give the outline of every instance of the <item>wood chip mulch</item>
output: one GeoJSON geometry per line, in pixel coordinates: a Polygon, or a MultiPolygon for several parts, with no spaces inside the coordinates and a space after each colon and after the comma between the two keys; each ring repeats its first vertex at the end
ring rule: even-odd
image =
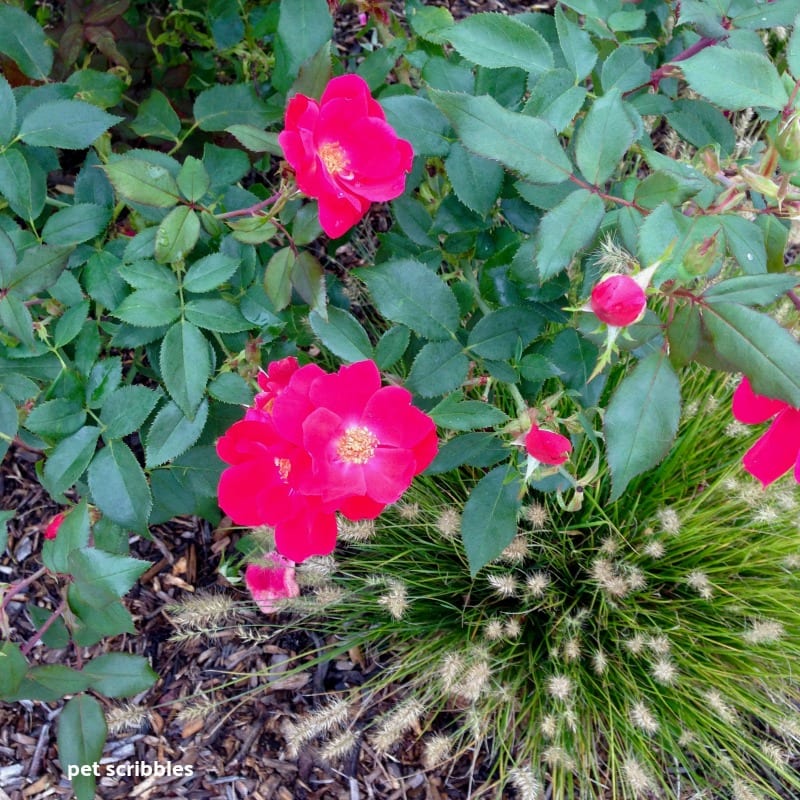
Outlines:
{"type": "MultiPolygon", "coordinates": [[[[108,650],[146,655],[160,678],[153,688],[128,702],[146,712],[140,729],[110,734],[101,763],[112,765],[118,774],[98,780],[98,795],[105,800],[169,798],[275,800],[460,800],[467,796],[469,765],[460,764],[446,773],[423,773],[412,739],[389,759],[378,759],[364,740],[351,760],[337,769],[320,760],[313,747],[289,760],[282,726],[325,700],[326,694],[358,686],[377,665],[362,654],[353,660],[341,657],[281,676],[281,668],[322,643],[301,632],[285,633],[265,642],[246,642],[234,627],[219,635],[180,642],[171,640],[176,631],[166,607],[200,592],[225,592],[244,601],[244,595],[216,575],[221,557],[233,544],[230,531],[194,518],[181,518],[153,528],[153,541],[134,538],[131,554],[153,563],[124,601],[136,620],[137,634],[106,640],[91,648],[52,650],[38,643],[29,655],[32,663],[60,663],[72,666],[108,650]],[[192,775],[143,776],[139,762],[149,765],[157,763],[192,767],[192,775]],[[253,676],[236,686],[226,686],[232,674],[253,676]],[[198,696],[202,691],[215,701],[210,711],[198,696]],[[270,669],[269,685],[256,675],[270,669]],[[119,767],[133,774],[119,778],[119,767]],[[186,708],[194,708],[195,718],[186,715],[186,708]]],[[[39,800],[72,797],[70,785],[60,766],[56,747],[57,719],[63,703],[25,702],[0,705],[0,800],[39,800]]],[[[0,582],[11,583],[39,569],[44,527],[58,509],[36,481],[33,454],[12,447],[0,467],[0,508],[17,511],[9,526],[9,545],[0,558],[0,582]]],[[[35,631],[24,606],[31,602],[51,610],[57,605],[65,583],[47,575],[16,596],[8,608],[8,620],[0,636],[21,644],[35,631]]],[[[266,618],[246,607],[236,618],[245,624],[264,622],[266,618]]],[[[108,710],[125,704],[97,696],[108,710]]]]}

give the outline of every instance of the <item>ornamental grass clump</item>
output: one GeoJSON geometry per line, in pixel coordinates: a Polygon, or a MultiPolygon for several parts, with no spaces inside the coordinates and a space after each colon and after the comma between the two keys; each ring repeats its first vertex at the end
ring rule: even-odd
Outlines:
{"type": "MultiPolygon", "coordinates": [[[[401,505],[387,507],[370,536],[345,538],[337,551],[337,569],[283,606],[301,614],[290,625],[337,636],[336,652],[355,647],[379,656],[386,669],[371,673],[358,691],[340,693],[351,709],[342,721],[349,743],[363,733],[377,751],[399,759],[421,746],[423,768],[440,767],[463,757],[480,766],[486,780],[473,783],[473,796],[539,798],[546,787],[550,797],[776,797],[800,790],[800,780],[789,765],[800,744],[796,666],[800,653],[800,623],[795,612],[800,598],[800,536],[797,499],[789,477],[762,491],[739,462],[740,441],[733,446],[725,431],[730,421],[731,381],[696,371],[684,382],[684,395],[707,409],[684,418],[673,453],[657,469],[647,472],[624,499],[610,503],[607,470],[584,488],[584,507],[568,512],[549,496],[530,491],[518,520],[518,535],[502,554],[472,578],[461,540],[441,532],[456,529],[470,481],[462,476],[417,479],[401,505]],[[339,593],[334,602],[318,603],[316,595],[325,585],[339,593]]],[[[322,730],[314,744],[329,755],[343,749],[322,730]]],[[[590,448],[581,449],[578,460],[591,459],[590,448]]]]}

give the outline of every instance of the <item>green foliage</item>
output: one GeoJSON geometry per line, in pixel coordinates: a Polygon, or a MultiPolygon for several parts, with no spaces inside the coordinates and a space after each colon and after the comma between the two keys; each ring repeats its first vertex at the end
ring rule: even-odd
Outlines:
{"type": "MultiPolygon", "coordinates": [[[[18,6],[0,6],[0,53],[9,67],[0,78],[0,456],[15,442],[42,455],[37,468],[45,492],[71,509],[57,538],[44,544],[41,561],[63,584],[70,614],[44,631],[47,646],[87,646],[135,628],[122,599],[146,566],[127,554],[126,536],[182,513],[219,520],[215,491],[222,466],[213,444],[253,398],[258,370],[284,356],[348,363],[374,358],[389,383],[405,385],[438,424],[443,442],[422,483],[439,500],[443,485],[463,504],[462,543],[452,544],[454,582],[467,597],[517,537],[519,507],[531,491],[550,493],[548,505],[578,514],[579,545],[554,527],[537,570],[556,562],[562,576],[583,581],[596,555],[600,526],[624,532],[654,478],[683,451],[681,385],[697,363],[749,377],[756,391],[800,407],[796,268],[784,266],[790,226],[800,207],[799,47],[793,3],[680,3],[565,0],[550,13],[476,13],[456,21],[448,10],[408,0],[409,31],[377,13],[350,53],[333,45],[334,21],[327,0],[247,2],[172,5],[160,17],[139,2],[77,4],[46,29],[18,6]],[[287,102],[298,94],[319,98],[332,75],[363,74],[391,126],[415,151],[405,191],[388,206],[389,224],[374,216],[333,244],[323,237],[316,203],[303,200],[279,142],[287,102]],[[647,314],[622,330],[601,323],[587,304],[593,288],[609,271],[632,275],[646,284],[647,314]],[[571,438],[574,455],[558,469],[527,461],[522,441],[532,422],[571,438]]],[[[111,652],[78,670],[29,666],[24,650],[6,642],[3,698],[53,699],[90,690],[117,697],[144,690],[154,677],[143,662],[111,652]]],[[[80,693],[65,708],[58,738],[64,763],[86,763],[106,736],[94,700],[80,693]]],[[[611,773],[622,786],[625,756],[611,730],[631,730],[628,717],[611,717],[603,729],[611,773]]],[[[602,616],[622,613],[617,631],[644,625],[594,588],[581,594],[602,616]]],[[[533,635],[503,663],[529,673],[541,640],[533,635]]],[[[633,730],[632,748],[676,753],[673,728],[656,741],[633,730]]],[[[553,794],[568,795],[565,765],[550,764],[553,794]]],[[[568,750],[590,734],[578,728],[552,744],[568,750]]],[[[641,677],[625,658],[621,692],[641,677]]],[[[88,797],[94,784],[79,777],[75,792],[88,797]]],[[[31,612],[38,628],[49,624],[40,610],[31,612]]],[[[547,692],[535,679],[528,697],[547,692]]]]}

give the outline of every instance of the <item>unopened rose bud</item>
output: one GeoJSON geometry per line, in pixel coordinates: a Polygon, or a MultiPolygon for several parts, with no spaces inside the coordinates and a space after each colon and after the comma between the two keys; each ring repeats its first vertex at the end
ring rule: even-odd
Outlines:
{"type": "Polygon", "coordinates": [[[785,122],[781,123],[775,143],[776,148],[781,156],[788,161],[795,161],[800,159],[800,116],[794,114],[785,122]]]}
{"type": "Polygon", "coordinates": [[[294,562],[276,552],[266,554],[263,564],[249,564],[245,573],[245,583],[255,602],[263,613],[269,614],[278,610],[280,600],[299,596],[299,587],[296,581],[294,562]]]}
{"type": "Polygon", "coordinates": [[[44,538],[48,540],[54,540],[57,536],[59,529],[65,518],[65,513],[60,512],[53,516],[53,517],[48,524],[44,532],[44,538]]]}
{"type": "Polygon", "coordinates": [[[567,461],[572,450],[572,444],[568,438],[560,434],[542,429],[534,423],[524,441],[526,450],[530,456],[539,463],[552,466],[559,466],[567,461]]]}
{"type": "Polygon", "coordinates": [[[717,259],[718,255],[718,251],[717,232],[714,235],[706,238],[702,241],[691,246],[686,253],[683,260],[683,267],[690,276],[698,276],[706,274],[711,268],[717,259]]]}
{"type": "Polygon", "coordinates": [[[620,274],[610,274],[601,279],[592,289],[589,305],[593,313],[603,322],[610,326],[623,327],[630,325],[640,320],[644,314],[646,307],[646,297],[643,287],[631,276],[620,274]]]}

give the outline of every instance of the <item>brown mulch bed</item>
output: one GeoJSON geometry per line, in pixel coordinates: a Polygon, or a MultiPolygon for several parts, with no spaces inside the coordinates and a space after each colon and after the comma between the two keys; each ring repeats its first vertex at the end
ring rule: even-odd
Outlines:
{"type": "MultiPolygon", "coordinates": [[[[287,759],[282,728],[286,721],[318,704],[327,693],[358,685],[376,665],[365,658],[328,660],[282,678],[280,666],[323,643],[300,632],[278,635],[266,643],[247,642],[233,629],[223,634],[176,643],[167,607],[186,596],[201,592],[225,591],[237,595],[217,574],[220,558],[232,545],[230,531],[193,518],[181,518],[153,529],[153,541],[134,538],[132,554],[153,564],[125,600],[137,623],[137,636],[121,636],[81,651],[83,661],[106,650],[145,654],[160,677],[153,688],[134,701],[150,712],[139,731],[110,735],[102,762],[116,766],[127,763],[135,773],[129,777],[100,777],[97,793],[105,800],[133,797],[154,800],[164,798],[282,800],[356,800],[360,798],[424,800],[458,800],[466,796],[467,770],[428,775],[420,771],[412,741],[389,760],[378,760],[364,741],[353,759],[337,770],[321,761],[312,747],[294,760],[287,759]],[[135,774],[137,762],[191,765],[193,776],[142,777],[135,774]],[[204,716],[197,692],[209,693],[218,707],[204,716]],[[230,674],[253,675],[238,686],[226,687],[230,674]],[[200,710],[196,719],[177,718],[193,702],[200,710]],[[269,668],[272,676],[268,685],[257,674],[269,668]]],[[[0,800],[39,800],[71,796],[71,789],[59,763],[56,747],[57,716],[63,703],[24,702],[0,705],[0,800]]],[[[12,447],[0,469],[0,508],[17,510],[9,526],[9,546],[0,559],[2,581],[18,580],[39,568],[43,529],[57,508],[36,481],[33,454],[12,447]]],[[[58,602],[64,583],[48,576],[21,593],[9,606],[7,635],[15,642],[25,642],[34,630],[24,606],[28,601],[52,610],[58,602]]],[[[31,652],[32,663],[76,663],[75,649],[50,650],[39,643],[31,652]]],[[[255,611],[243,611],[239,621],[257,623],[265,619],[255,611]]],[[[101,699],[108,709],[123,703],[101,699]]]]}

